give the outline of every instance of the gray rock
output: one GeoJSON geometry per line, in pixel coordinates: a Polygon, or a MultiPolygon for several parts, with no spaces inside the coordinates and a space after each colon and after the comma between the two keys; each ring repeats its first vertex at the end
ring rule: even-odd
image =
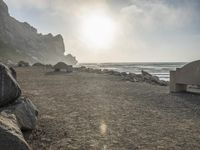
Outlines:
{"type": "Polygon", "coordinates": [[[0,1],[0,14],[3,16],[8,16],[9,14],[7,5],[1,0],[0,1]]]}
{"type": "Polygon", "coordinates": [[[18,84],[11,73],[10,69],[6,66],[4,64],[0,63],[0,107],[4,105],[8,104],[16,100],[21,94],[21,90],[18,84]]]}
{"type": "Polygon", "coordinates": [[[101,71],[105,74],[107,74],[109,70],[108,69],[104,69],[101,71]]]}
{"type": "Polygon", "coordinates": [[[149,73],[143,70],[141,72],[143,76],[147,77],[151,77],[153,76],[149,73]]]}
{"type": "Polygon", "coordinates": [[[121,76],[125,76],[123,77],[127,76],[127,73],[126,72],[121,72],[121,76]]]}
{"type": "Polygon", "coordinates": [[[115,71],[111,70],[105,70],[107,69],[104,70],[106,74],[113,75],[115,71]]]}
{"type": "Polygon", "coordinates": [[[1,112],[0,115],[0,148],[4,150],[29,150],[31,149],[24,139],[22,133],[19,128],[17,122],[15,115],[9,114],[8,114],[5,112],[1,112]]]}
{"type": "Polygon", "coordinates": [[[154,76],[147,72],[142,70],[141,73],[142,71],[142,75],[144,79],[144,81],[149,83],[158,85],[162,86],[166,86],[169,84],[165,81],[160,80],[157,76],[154,76]]]}
{"type": "Polygon", "coordinates": [[[12,67],[8,68],[10,69],[11,73],[15,80],[17,79],[17,74],[14,68],[12,67]]]}
{"type": "Polygon", "coordinates": [[[30,66],[28,62],[23,61],[19,61],[18,63],[18,67],[29,67],[30,66]]]}
{"type": "Polygon", "coordinates": [[[101,74],[102,73],[101,69],[95,69],[95,73],[101,74]]]}
{"type": "Polygon", "coordinates": [[[113,75],[117,76],[121,76],[121,73],[117,71],[113,71],[113,75]]]}
{"type": "Polygon", "coordinates": [[[38,113],[38,109],[36,107],[31,101],[32,100],[27,99],[23,97],[21,97],[18,99],[12,104],[4,109],[4,108],[2,109],[12,114],[15,114],[16,117],[20,128],[22,130],[31,130],[35,128],[36,126],[38,113]]]}
{"type": "Polygon", "coordinates": [[[168,86],[169,84],[169,82],[167,81],[162,80],[158,80],[157,83],[158,85],[163,86],[168,86]]]}
{"type": "Polygon", "coordinates": [[[46,64],[45,67],[51,69],[54,67],[50,64],[46,64]]]}
{"type": "Polygon", "coordinates": [[[38,67],[44,67],[45,65],[39,62],[35,63],[31,66],[38,67]]]}
{"type": "Polygon", "coordinates": [[[131,73],[127,74],[125,77],[124,75],[124,79],[125,79],[132,82],[137,82],[136,75],[134,73],[131,73]]]}
{"type": "Polygon", "coordinates": [[[74,70],[81,72],[87,72],[87,68],[84,66],[82,66],[77,68],[74,70]]]}
{"type": "Polygon", "coordinates": [[[67,65],[67,64],[63,62],[59,62],[53,66],[55,72],[64,71],[69,73],[73,72],[73,68],[72,65],[67,65]]]}

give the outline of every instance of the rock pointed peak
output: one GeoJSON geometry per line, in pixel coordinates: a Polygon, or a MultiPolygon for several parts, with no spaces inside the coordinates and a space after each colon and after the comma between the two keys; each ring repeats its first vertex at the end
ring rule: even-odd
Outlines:
{"type": "Polygon", "coordinates": [[[8,8],[6,4],[3,0],[0,0],[0,16],[1,14],[8,15],[9,15],[8,8]]]}

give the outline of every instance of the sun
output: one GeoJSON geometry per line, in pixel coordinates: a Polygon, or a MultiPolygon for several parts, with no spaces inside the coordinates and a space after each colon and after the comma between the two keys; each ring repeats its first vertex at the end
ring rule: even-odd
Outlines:
{"type": "Polygon", "coordinates": [[[116,28],[114,21],[109,17],[105,15],[101,14],[91,14],[93,15],[88,15],[84,16],[81,25],[81,35],[82,39],[86,45],[92,48],[107,48],[111,47],[114,40],[114,39],[116,28]]]}

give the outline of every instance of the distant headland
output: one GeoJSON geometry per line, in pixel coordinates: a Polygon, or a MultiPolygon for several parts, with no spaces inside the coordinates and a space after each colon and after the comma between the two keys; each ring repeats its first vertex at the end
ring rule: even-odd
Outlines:
{"type": "Polygon", "coordinates": [[[0,0],[0,51],[1,55],[0,56],[0,60],[1,60],[5,62],[10,61],[14,63],[15,63],[21,60],[27,61],[31,63],[39,62],[53,64],[59,61],[62,61],[67,63],[68,64],[73,65],[77,63],[77,61],[75,57],[70,54],[66,56],[64,55],[65,51],[65,46],[64,44],[62,35],[58,34],[59,35],[54,36],[50,33],[46,35],[43,35],[37,32],[37,29],[25,22],[21,22],[10,16],[7,5],[5,4],[3,0],[0,0]]]}

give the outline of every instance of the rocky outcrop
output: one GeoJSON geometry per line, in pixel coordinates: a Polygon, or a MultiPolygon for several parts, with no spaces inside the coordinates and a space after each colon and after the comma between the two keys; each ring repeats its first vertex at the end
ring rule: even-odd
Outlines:
{"type": "Polygon", "coordinates": [[[152,83],[153,83],[163,86],[167,85],[167,82],[160,80],[159,79],[157,76],[154,76],[147,72],[142,70],[141,72],[143,77],[145,81],[152,83]]]}
{"type": "Polygon", "coordinates": [[[0,145],[3,150],[29,150],[31,149],[25,140],[24,141],[23,135],[20,129],[19,129],[17,121],[15,115],[9,114],[8,114],[5,112],[1,112],[0,115],[0,145]]]}
{"type": "Polygon", "coordinates": [[[38,112],[38,111],[35,105],[29,99],[22,97],[16,100],[16,101],[6,108],[3,109],[10,113],[15,115],[17,119],[19,126],[21,130],[31,130],[35,128],[37,120],[38,112]]]}
{"type": "Polygon", "coordinates": [[[64,71],[68,73],[74,72],[73,71],[73,69],[71,65],[68,65],[63,62],[58,62],[57,64],[53,66],[55,72],[58,72],[63,70],[64,71]]]}
{"type": "Polygon", "coordinates": [[[148,73],[149,72],[142,71],[141,74],[137,74],[124,72],[120,72],[112,70],[104,69],[103,70],[99,69],[87,68],[84,66],[82,66],[78,68],[74,68],[75,71],[87,72],[90,73],[107,74],[117,76],[122,78],[122,80],[125,80],[133,82],[144,82],[156,85],[165,86],[169,85],[168,84],[168,82],[161,80],[156,76],[154,76],[148,73]]]}
{"type": "Polygon", "coordinates": [[[29,67],[30,66],[28,62],[23,61],[19,61],[17,65],[19,67],[29,67]]]}
{"type": "Polygon", "coordinates": [[[2,106],[10,103],[15,101],[21,94],[21,90],[18,84],[11,73],[11,70],[6,66],[4,64],[0,63],[0,106],[2,106]]]}
{"type": "Polygon", "coordinates": [[[30,148],[24,139],[23,135],[21,131],[22,130],[31,130],[35,128],[38,114],[38,110],[35,106],[29,99],[20,97],[21,95],[21,90],[16,80],[15,80],[17,75],[15,70],[14,69],[14,68],[9,69],[8,67],[3,64],[0,63],[0,149],[9,150],[11,149],[16,150],[29,150],[30,148]]]}
{"type": "Polygon", "coordinates": [[[45,64],[43,64],[38,62],[36,63],[35,63],[31,66],[36,67],[45,67],[45,64]]]}
{"type": "Polygon", "coordinates": [[[14,18],[9,15],[8,9],[7,5],[2,1],[4,0],[0,0],[0,55],[0,60],[7,62],[8,60],[16,63],[17,62],[21,60],[23,60],[32,63],[39,62],[49,64],[54,64],[59,61],[62,61],[73,65],[77,63],[76,58],[71,55],[64,56],[65,51],[65,47],[63,39],[61,35],[60,34],[55,36],[51,34],[43,35],[38,33],[36,28],[32,27],[32,26],[25,22],[20,22],[18,21],[14,18]]]}
{"type": "Polygon", "coordinates": [[[6,4],[1,0],[0,3],[0,15],[4,16],[8,16],[9,15],[8,10],[8,8],[6,4]]]}

